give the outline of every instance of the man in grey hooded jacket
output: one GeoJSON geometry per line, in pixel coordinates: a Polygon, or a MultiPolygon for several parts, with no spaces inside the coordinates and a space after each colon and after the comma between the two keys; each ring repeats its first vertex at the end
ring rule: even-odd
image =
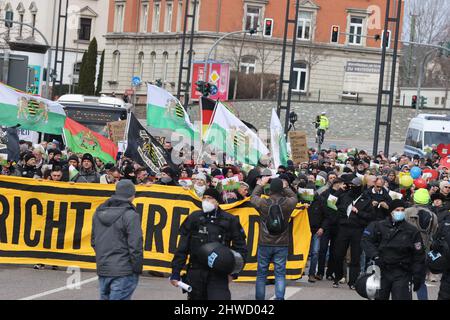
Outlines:
{"type": "Polygon", "coordinates": [[[129,300],[137,286],[139,276],[142,272],[143,264],[143,238],[140,218],[132,202],[135,197],[135,185],[129,180],[121,180],[116,185],[116,190],[114,195],[104,203],[98,207],[93,217],[91,244],[96,253],[97,273],[99,277],[100,297],[103,300],[129,300]]]}

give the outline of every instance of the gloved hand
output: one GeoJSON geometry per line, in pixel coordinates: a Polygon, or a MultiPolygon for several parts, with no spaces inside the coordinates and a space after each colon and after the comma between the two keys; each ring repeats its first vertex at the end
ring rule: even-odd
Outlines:
{"type": "Polygon", "coordinates": [[[414,277],[413,278],[413,291],[415,292],[419,290],[422,284],[422,282],[420,278],[414,277]]]}

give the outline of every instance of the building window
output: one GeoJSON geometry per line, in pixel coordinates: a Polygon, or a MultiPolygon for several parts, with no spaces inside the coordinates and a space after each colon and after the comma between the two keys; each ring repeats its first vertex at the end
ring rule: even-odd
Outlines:
{"type": "Polygon", "coordinates": [[[141,16],[140,31],[143,32],[147,32],[148,22],[148,11],[149,9],[148,4],[144,4],[142,5],[141,16]]]}
{"type": "Polygon", "coordinates": [[[252,56],[243,56],[240,65],[240,72],[244,72],[246,74],[251,74],[255,73],[256,65],[256,57],[252,56]]]}
{"type": "Polygon", "coordinates": [[[116,82],[118,81],[119,72],[120,64],[120,52],[117,50],[113,52],[113,56],[112,71],[112,80],[116,82]]]}
{"type": "Polygon", "coordinates": [[[363,18],[359,17],[351,17],[349,32],[350,33],[349,38],[349,44],[360,45],[362,44],[363,26],[363,18]]]}
{"type": "MultiPolygon", "coordinates": [[[[23,29],[23,25],[21,24],[19,26],[19,37],[22,38],[23,29]]],[[[19,21],[22,23],[24,22],[24,15],[23,13],[19,13],[19,21]]]]}
{"type": "Polygon", "coordinates": [[[435,102],[434,103],[435,105],[439,105],[440,98],[439,97],[435,97],[435,102]]]}
{"type": "Polygon", "coordinates": [[[183,8],[183,2],[181,1],[178,2],[177,17],[177,32],[180,32],[182,27],[183,8]]]}
{"type": "Polygon", "coordinates": [[[152,31],[155,32],[159,32],[160,14],[160,4],[156,4],[154,5],[153,18],[153,22],[152,31]]]}
{"type": "MultiPolygon", "coordinates": [[[[387,30],[387,44],[386,48],[388,49],[390,48],[391,38],[391,31],[389,30],[387,30]]],[[[381,38],[382,40],[380,44],[380,48],[384,47],[383,46],[384,36],[384,32],[382,29],[382,36],[381,38]]]]}
{"type": "Polygon", "coordinates": [[[117,4],[115,8],[115,24],[114,31],[117,32],[123,32],[124,18],[124,11],[125,9],[124,4],[117,4]]]}
{"type": "Polygon", "coordinates": [[[262,9],[261,7],[251,6],[247,6],[246,11],[245,30],[247,30],[254,29],[254,30],[258,29],[260,25],[261,13],[262,9]]]}
{"type": "Polygon", "coordinates": [[[139,76],[141,80],[143,79],[144,63],[144,54],[143,52],[139,52],[138,57],[138,71],[137,75],[139,76]]]}
{"type": "Polygon", "coordinates": [[[172,3],[167,3],[166,7],[165,16],[165,26],[164,31],[167,32],[171,32],[172,21],[173,13],[173,7],[172,3]]]}
{"type": "Polygon", "coordinates": [[[90,40],[91,32],[92,19],[88,18],[80,18],[80,24],[79,35],[78,39],[81,40],[85,40],[89,41],[90,40]]]}
{"type": "Polygon", "coordinates": [[[167,81],[168,73],[168,54],[169,53],[165,52],[163,54],[163,82],[165,82],[167,81]]]}
{"type": "Polygon", "coordinates": [[[297,31],[297,39],[306,40],[310,40],[311,38],[312,14],[311,12],[299,12],[298,24],[297,31]]]}
{"type": "Polygon", "coordinates": [[[81,62],[76,62],[73,67],[73,84],[78,84],[79,82],[79,77],[81,66],[81,62]]]}
{"type": "Polygon", "coordinates": [[[303,62],[296,62],[298,63],[294,63],[293,72],[292,90],[295,92],[306,92],[307,87],[308,71],[307,64],[303,62]]]}
{"type": "Polygon", "coordinates": [[[151,75],[150,73],[151,78],[150,79],[151,81],[155,80],[156,64],[156,52],[152,51],[154,52],[151,52],[150,57],[151,75]]]}
{"type": "Polygon", "coordinates": [[[445,103],[446,99],[447,98],[443,97],[441,99],[441,105],[444,106],[445,106],[445,103]]]}

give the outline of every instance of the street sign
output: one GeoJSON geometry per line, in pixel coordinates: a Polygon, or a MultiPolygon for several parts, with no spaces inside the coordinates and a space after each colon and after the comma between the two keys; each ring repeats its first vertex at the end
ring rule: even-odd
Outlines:
{"type": "MultiPolygon", "coordinates": [[[[198,81],[207,81],[216,86],[218,91],[213,94],[211,91],[210,99],[216,100],[227,101],[228,99],[229,86],[230,74],[230,68],[228,63],[213,62],[210,64],[208,64],[208,70],[211,66],[211,71],[205,74],[204,66],[204,62],[193,62],[193,69],[191,83],[194,84],[198,81]]],[[[192,84],[191,89],[191,96],[193,101],[199,100],[202,94],[196,90],[196,86],[192,84]]]]}
{"type": "Polygon", "coordinates": [[[132,85],[135,87],[140,85],[141,84],[141,80],[140,77],[135,76],[135,77],[132,78],[132,85]]]}

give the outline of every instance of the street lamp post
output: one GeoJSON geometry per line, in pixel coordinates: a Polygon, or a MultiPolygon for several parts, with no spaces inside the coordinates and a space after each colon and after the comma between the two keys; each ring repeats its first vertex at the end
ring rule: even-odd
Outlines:
{"type": "Polygon", "coordinates": [[[217,46],[222,40],[231,35],[238,34],[247,33],[254,34],[259,32],[261,31],[251,29],[249,30],[244,30],[232,32],[226,34],[222,36],[214,42],[214,43],[210,49],[204,64],[204,71],[205,77],[204,81],[207,82],[208,82],[206,77],[207,73],[208,63],[210,59],[212,53],[217,46]]]}
{"type": "Polygon", "coordinates": [[[46,38],[40,30],[30,24],[23,22],[17,21],[13,21],[9,19],[4,19],[0,18],[0,22],[5,22],[14,24],[15,23],[19,24],[20,25],[24,25],[29,27],[36,31],[43,39],[45,43],[48,48],[47,73],[46,81],[46,85],[44,93],[44,96],[48,99],[50,99],[49,92],[49,87],[50,79],[51,75],[50,70],[52,55],[51,47],[48,42],[46,38]]]}

